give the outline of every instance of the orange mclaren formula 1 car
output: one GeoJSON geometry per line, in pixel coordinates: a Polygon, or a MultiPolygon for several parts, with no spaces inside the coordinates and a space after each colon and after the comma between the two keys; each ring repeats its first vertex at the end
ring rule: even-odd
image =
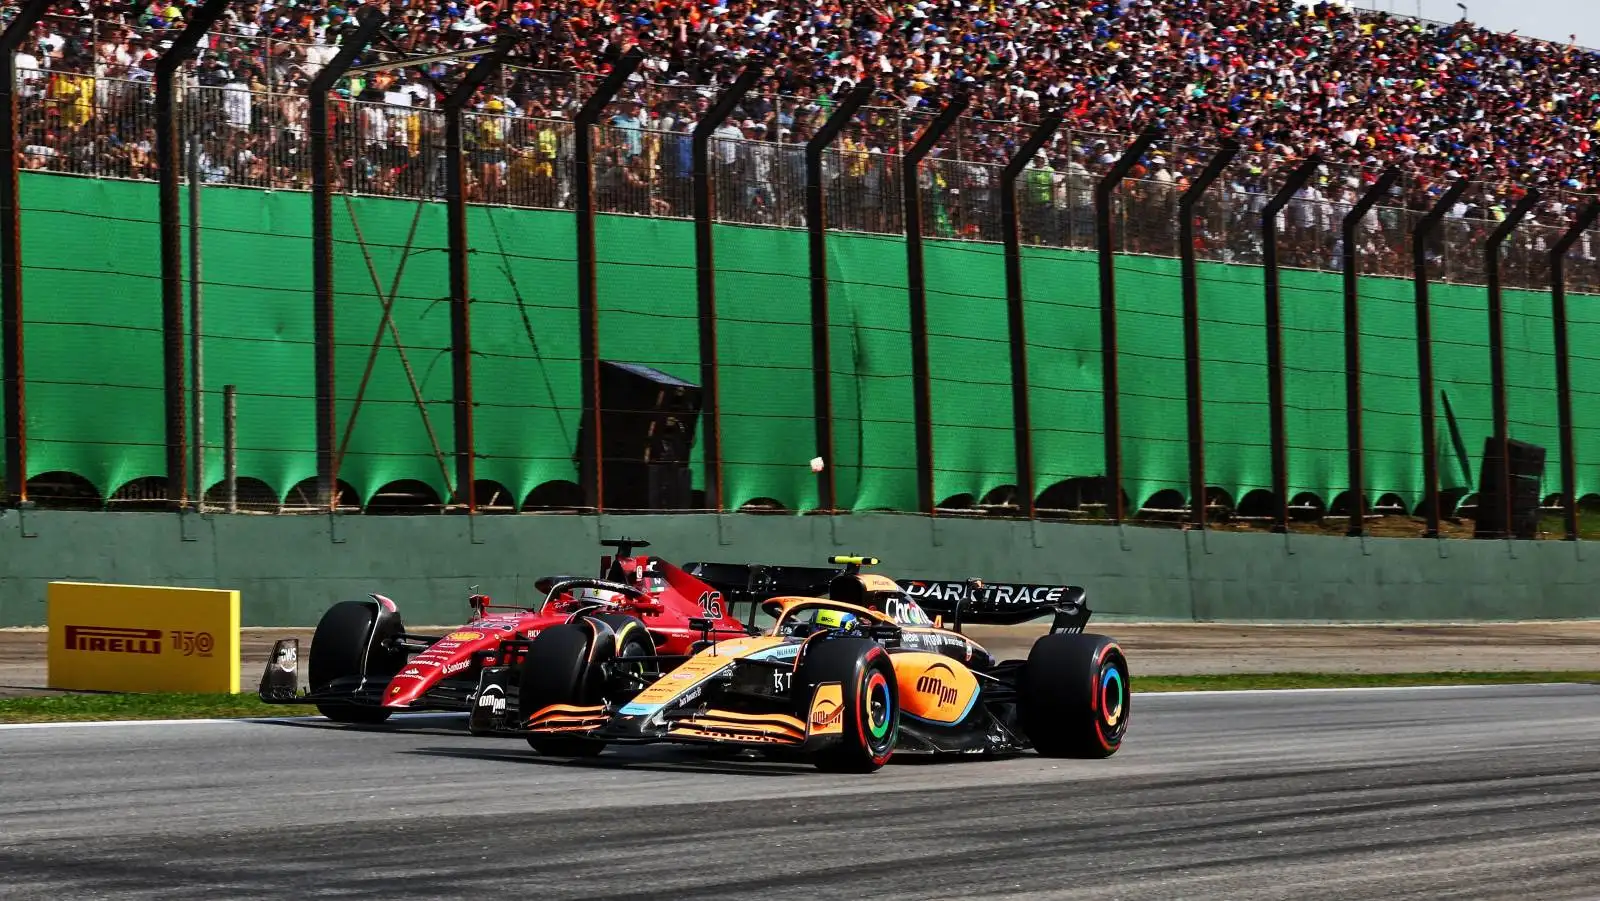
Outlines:
{"type": "Polygon", "coordinates": [[[829,582],[825,597],[779,596],[758,605],[773,621],[760,633],[716,642],[683,657],[618,655],[606,631],[584,622],[545,629],[529,646],[513,687],[511,667],[487,667],[481,673],[480,694],[517,696],[517,704],[475,706],[470,717],[473,733],[524,736],[541,755],[595,756],[609,743],[682,743],[800,753],[825,770],[873,772],[897,753],[1003,755],[1031,749],[1046,756],[1104,758],[1118,751],[1130,718],[1130,681],[1127,661],[1115,640],[1082,631],[1090,615],[1081,587],[1055,592],[1056,601],[1028,601],[990,619],[977,601],[967,621],[1015,621],[1055,614],[1050,632],[1037,639],[1026,659],[999,661],[960,631],[963,608],[958,602],[950,629],[928,615],[906,590],[889,578],[859,571],[871,558],[834,557],[847,567],[829,582]]]}

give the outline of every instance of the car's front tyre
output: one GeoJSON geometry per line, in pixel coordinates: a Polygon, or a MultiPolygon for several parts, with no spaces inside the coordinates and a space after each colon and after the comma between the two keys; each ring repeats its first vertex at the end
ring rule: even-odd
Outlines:
{"type": "MultiPolygon", "coordinates": [[[[395,655],[382,649],[383,640],[404,630],[397,614],[380,621],[377,605],[368,602],[346,601],[335,604],[323,615],[313,635],[309,658],[308,681],[313,693],[339,679],[364,676],[384,678],[397,669],[395,655]]],[[[383,707],[330,702],[316,704],[319,712],[329,720],[349,724],[375,724],[385,722],[394,711],[383,707]]]]}
{"type": "Polygon", "coordinates": [[[898,686],[889,654],[875,642],[850,638],[832,638],[808,644],[794,681],[809,689],[798,696],[805,697],[808,709],[816,686],[828,682],[840,683],[842,699],[842,732],[836,744],[817,753],[813,761],[819,769],[831,772],[870,773],[884,766],[892,756],[898,738],[899,716],[898,686]]]}

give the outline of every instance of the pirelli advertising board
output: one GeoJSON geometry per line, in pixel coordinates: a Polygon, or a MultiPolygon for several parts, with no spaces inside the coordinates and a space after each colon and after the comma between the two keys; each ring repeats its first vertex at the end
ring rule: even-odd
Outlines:
{"type": "Polygon", "coordinates": [[[52,581],[47,588],[48,656],[48,687],[58,689],[133,692],[235,693],[239,692],[239,591],[52,581]]]}

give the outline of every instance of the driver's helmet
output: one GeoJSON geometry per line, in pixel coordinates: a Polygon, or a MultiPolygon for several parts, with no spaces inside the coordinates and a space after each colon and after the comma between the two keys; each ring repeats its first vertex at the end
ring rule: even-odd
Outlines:
{"type": "Polygon", "coordinates": [[[614,590],[592,587],[577,587],[570,589],[570,598],[573,603],[586,605],[590,604],[617,605],[622,603],[625,597],[622,593],[614,590]]]}
{"type": "Polygon", "coordinates": [[[842,633],[853,632],[858,626],[858,621],[855,615],[847,611],[824,608],[816,610],[813,622],[816,631],[832,631],[842,633]]]}

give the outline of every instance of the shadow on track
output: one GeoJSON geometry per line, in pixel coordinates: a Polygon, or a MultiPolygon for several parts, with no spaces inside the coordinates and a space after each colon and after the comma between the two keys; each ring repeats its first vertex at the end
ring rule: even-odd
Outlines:
{"type": "Polygon", "coordinates": [[[544,757],[531,751],[441,747],[406,750],[398,753],[423,756],[513,763],[551,767],[611,770],[638,770],[687,774],[705,774],[743,776],[786,777],[814,775],[817,771],[805,761],[787,762],[748,758],[735,760],[678,753],[654,753],[642,757],[640,748],[617,750],[606,756],[590,758],[544,757]]]}
{"type": "Polygon", "coordinates": [[[467,735],[467,714],[440,713],[436,714],[415,714],[378,724],[344,724],[314,716],[305,718],[290,717],[280,718],[266,717],[249,719],[254,723],[284,727],[339,732],[369,733],[399,735],[467,735]]]}

